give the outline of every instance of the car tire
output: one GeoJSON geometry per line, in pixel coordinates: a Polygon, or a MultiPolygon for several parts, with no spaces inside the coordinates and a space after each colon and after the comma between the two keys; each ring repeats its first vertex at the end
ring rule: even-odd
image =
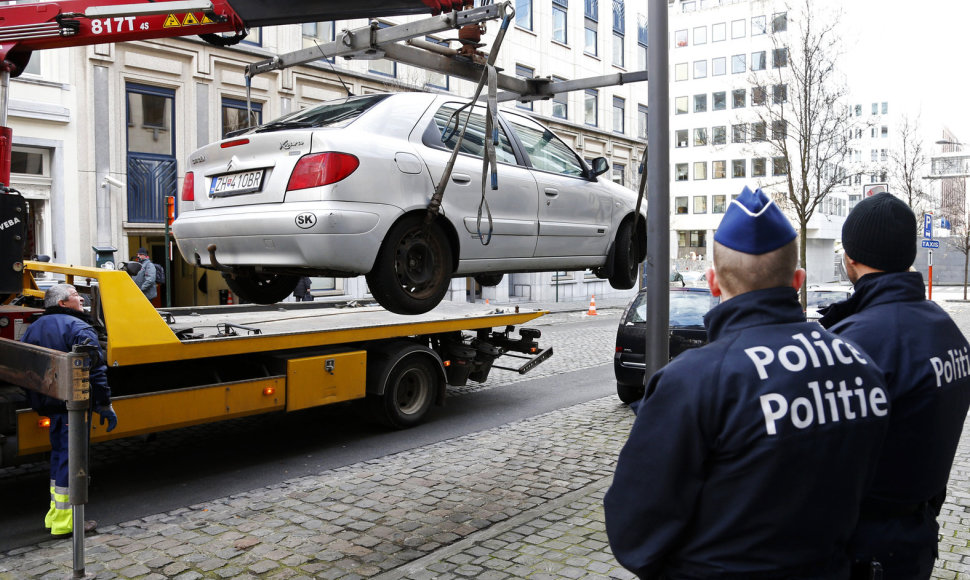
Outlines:
{"type": "Polygon", "coordinates": [[[382,244],[372,269],[365,277],[372,295],[385,309],[394,313],[410,315],[428,312],[440,303],[450,286],[452,269],[452,253],[445,233],[437,221],[426,228],[423,222],[423,214],[413,214],[403,218],[391,227],[382,244]]]}
{"type": "Polygon", "coordinates": [[[614,242],[613,271],[609,279],[611,286],[616,289],[630,289],[636,285],[639,265],[637,258],[637,247],[634,239],[635,235],[632,229],[632,220],[627,220],[620,225],[614,242]]]}
{"type": "Polygon", "coordinates": [[[391,428],[400,429],[408,428],[419,423],[427,413],[440,387],[440,377],[433,365],[432,360],[426,356],[416,356],[412,355],[397,363],[388,376],[384,393],[380,395],[369,395],[368,400],[373,416],[381,423],[391,428]]]}
{"type": "Polygon", "coordinates": [[[473,277],[475,281],[482,286],[490,287],[497,286],[504,279],[504,273],[489,273],[487,274],[479,274],[473,277]]]}
{"type": "Polygon", "coordinates": [[[617,383],[617,393],[618,397],[623,403],[628,404],[632,403],[642,398],[644,393],[644,385],[628,385],[617,383]]]}
{"type": "Polygon", "coordinates": [[[299,277],[294,275],[282,274],[272,274],[242,273],[237,272],[234,276],[228,273],[223,273],[223,277],[231,291],[245,301],[260,304],[274,304],[283,300],[293,292],[299,277]]]}

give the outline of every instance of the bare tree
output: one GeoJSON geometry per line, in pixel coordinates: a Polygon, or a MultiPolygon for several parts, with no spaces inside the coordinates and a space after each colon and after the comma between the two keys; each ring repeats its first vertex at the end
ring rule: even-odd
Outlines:
{"type": "Polygon", "coordinates": [[[946,243],[952,248],[964,255],[964,266],[963,299],[967,301],[968,275],[970,272],[970,211],[968,211],[968,206],[964,203],[962,207],[956,207],[956,203],[950,210],[951,220],[951,228],[950,236],[946,239],[946,243]]]}
{"type": "MultiPolygon", "coordinates": [[[[890,190],[908,204],[916,216],[922,216],[925,212],[933,210],[933,201],[931,196],[924,186],[925,182],[923,178],[928,160],[920,134],[919,117],[912,121],[907,115],[903,115],[900,121],[898,129],[898,147],[890,150],[890,190]]],[[[918,223],[918,229],[922,229],[922,223],[918,223]]]]}
{"type": "MultiPolygon", "coordinates": [[[[752,105],[766,105],[758,109],[758,121],[751,130],[752,142],[764,140],[770,145],[772,174],[778,176],[777,189],[772,188],[776,199],[797,221],[800,237],[799,255],[802,266],[806,266],[807,224],[823,200],[847,179],[846,167],[850,129],[854,128],[847,104],[847,89],[837,66],[842,50],[838,14],[821,16],[817,5],[807,0],[800,0],[799,12],[793,16],[789,8],[790,31],[787,37],[777,34],[778,22],[773,23],[775,49],[767,63],[770,72],[764,76],[754,78],[752,105]],[[756,86],[768,80],[772,86],[756,86]]],[[[807,302],[807,293],[804,284],[800,293],[803,308],[807,302]]]]}

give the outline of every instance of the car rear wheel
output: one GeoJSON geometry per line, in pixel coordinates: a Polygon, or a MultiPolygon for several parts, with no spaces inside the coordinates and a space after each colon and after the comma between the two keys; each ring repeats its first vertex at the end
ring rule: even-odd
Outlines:
{"type": "Polygon", "coordinates": [[[637,260],[636,251],[632,221],[627,220],[619,228],[614,243],[613,272],[609,279],[611,286],[617,289],[630,289],[636,285],[639,264],[637,260]]]}
{"type": "Polygon", "coordinates": [[[642,398],[644,393],[644,389],[643,385],[628,385],[617,383],[617,394],[619,399],[625,404],[629,404],[642,398]]]}
{"type": "Polygon", "coordinates": [[[415,214],[402,219],[391,228],[383,242],[372,270],[365,276],[372,295],[386,309],[397,314],[419,314],[429,311],[439,304],[450,286],[452,267],[452,254],[445,234],[439,223],[434,222],[425,228],[422,215],[415,214]]]}
{"type": "Polygon", "coordinates": [[[294,275],[282,274],[273,274],[243,273],[237,272],[234,276],[228,273],[222,273],[230,290],[244,301],[260,304],[274,304],[281,301],[293,292],[299,277],[294,275]]]}
{"type": "Polygon", "coordinates": [[[504,273],[491,273],[487,274],[479,274],[473,277],[475,281],[482,286],[491,287],[496,286],[501,282],[504,277],[504,273]]]}

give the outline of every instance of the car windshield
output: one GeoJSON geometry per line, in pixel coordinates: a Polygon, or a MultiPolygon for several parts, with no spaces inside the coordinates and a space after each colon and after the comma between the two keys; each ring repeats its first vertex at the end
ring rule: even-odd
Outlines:
{"type": "Polygon", "coordinates": [[[376,104],[389,96],[380,94],[349,97],[337,100],[329,101],[314,107],[301,110],[281,117],[254,129],[255,132],[269,132],[297,128],[326,127],[341,128],[346,126],[376,104]]]}
{"type": "MultiPolygon", "coordinates": [[[[712,296],[707,292],[671,292],[669,300],[670,317],[669,326],[678,328],[703,327],[703,316],[713,307],[712,296]]],[[[628,322],[642,323],[646,321],[646,294],[642,293],[637,296],[636,301],[628,317],[628,322]]]]}
{"type": "Polygon", "coordinates": [[[815,290],[807,290],[807,305],[811,307],[820,308],[842,301],[848,298],[850,294],[850,291],[832,290],[827,290],[823,291],[815,290]]]}

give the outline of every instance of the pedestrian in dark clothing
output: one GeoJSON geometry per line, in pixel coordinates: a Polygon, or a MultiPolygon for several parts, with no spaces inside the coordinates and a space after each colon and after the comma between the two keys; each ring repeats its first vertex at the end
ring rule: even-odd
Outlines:
{"type": "Polygon", "coordinates": [[[143,247],[138,249],[136,259],[141,264],[141,268],[134,278],[135,282],[150,301],[157,296],[157,287],[156,270],[153,263],[150,259],[146,248],[143,247]]]}
{"type": "Polygon", "coordinates": [[[937,517],[944,501],[949,474],[970,404],[970,346],[957,326],[939,306],[926,299],[922,274],[908,271],[916,256],[916,217],[906,204],[889,193],[881,193],[859,202],[844,222],[842,234],[846,270],[856,289],[850,298],[825,310],[820,322],[835,333],[859,343],[884,372],[891,401],[890,427],[881,453],[873,485],[863,501],[860,519],[850,546],[854,563],[853,578],[868,579],[871,562],[879,561],[885,579],[926,579],[931,575],[937,553],[938,531],[937,517]]]}
{"type": "Polygon", "coordinates": [[[301,276],[294,289],[293,294],[297,301],[313,301],[314,298],[310,290],[312,282],[309,276],[301,276]]]}
{"type": "Polygon", "coordinates": [[[831,579],[848,577],[847,543],[857,517],[862,494],[870,482],[877,454],[888,425],[889,404],[881,373],[854,344],[806,321],[796,294],[806,275],[798,266],[798,237],[790,222],[763,192],[746,189],[728,208],[715,235],[713,267],[706,272],[709,288],[722,301],[704,317],[711,343],[683,353],[651,377],[628,440],[620,454],[613,482],[604,499],[607,535],[616,560],[643,579],[831,579]]]}
{"type": "MultiPolygon", "coordinates": [[[[74,286],[67,284],[59,284],[47,289],[44,301],[45,311],[36,321],[30,324],[21,338],[22,342],[70,353],[74,345],[88,345],[96,348],[91,358],[89,377],[91,397],[95,412],[100,415],[101,424],[108,422],[107,432],[113,430],[118,422],[110,400],[110,389],[107,383],[105,356],[89,318],[83,311],[79,294],[74,286]]],[[[51,501],[45,524],[55,538],[70,537],[73,529],[73,512],[70,504],[68,460],[68,418],[66,403],[31,390],[27,390],[27,399],[33,410],[50,419],[49,435],[51,444],[50,465],[50,485],[51,501]]],[[[96,523],[87,520],[84,527],[86,532],[95,530],[96,523]]]]}

